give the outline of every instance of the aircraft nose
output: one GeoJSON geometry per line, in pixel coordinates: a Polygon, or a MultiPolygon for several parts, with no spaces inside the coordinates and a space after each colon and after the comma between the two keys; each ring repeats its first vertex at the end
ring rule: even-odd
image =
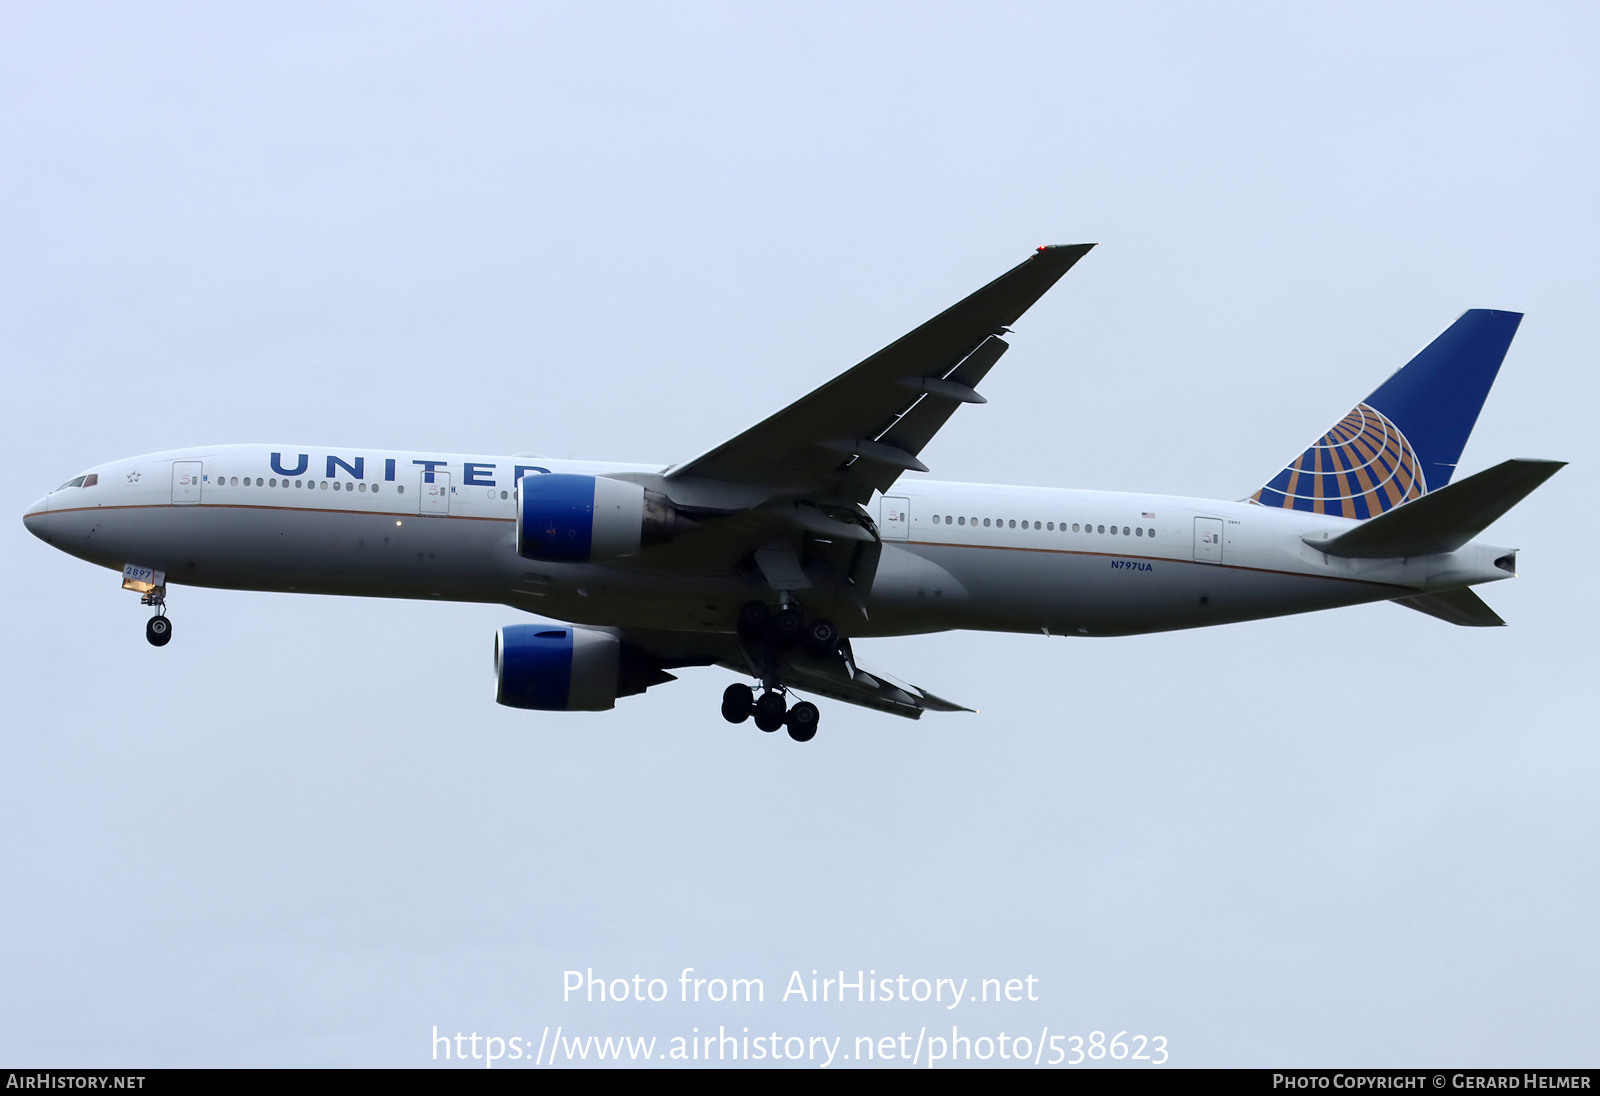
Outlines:
{"type": "Polygon", "coordinates": [[[50,542],[44,528],[44,522],[37,520],[49,512],[48,495],[37,500],[26,509],[23,516],[25,527],[36,536],[48,543],[50,542]]]}

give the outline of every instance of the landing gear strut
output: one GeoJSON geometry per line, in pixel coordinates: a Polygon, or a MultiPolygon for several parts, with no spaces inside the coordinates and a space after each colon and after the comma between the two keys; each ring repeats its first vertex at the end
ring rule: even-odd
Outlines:
{"type": "Polygon", "coordinates": [[[761,601],[749,601],[741,608],[737,622],[737,632],[748,643],[767,643],[780,650],[784,650],[803,640],[808,653],[820,658],[830,656],[837,651],[839,635],[836,625],[824,618],[813,618],[808,622],[803,611],[798,605],[791,603],[775,610],[761,601]]]}
{"type": "Polygon", "coordinates": [[[165,614],[165,585],[157,585],[141,597],[141,604],[155,607],[155,615],[150,618],[146,626],[146,639],[152,646],[161,647],[169,643],[172,637],[172,628],[170,620],[165,614]]]}
{"type": "Polygon", "coordinates": [[[784,607],[772,617],[770,628],[770,637],[772,642],[781,649],[791,647],[800,639],[805,627],[805,619],[803,611],[797,606],[792,604],[784,607]]]}
{"type": "Polygon", "coordinates": [[[754,720],[757,727],[764,732],[774,732],[784,725],[786,704],[782,694],[774,690],[766,692],[756,701],[754,711],[754,720]]]}
{"type": "Polygon", "coordinates": [[[750,685],[732,684],[724,692],[721,709],[724,719],[736,725],[752,718],[758,729],[769,734],[786,727],[791,738],[800,743],[815,738],[820,713],[814,704],[802,700],[789,707],[778,673],[779,653],[801,644],[812,658],[829,659],[839,656],[840,636],[835,624],[824,618],[808,619],[800,605],[788,601],[779,608],[752,599],[741,607],[737,620],[737,631],[765,686],[759,699],[750,685]]]}

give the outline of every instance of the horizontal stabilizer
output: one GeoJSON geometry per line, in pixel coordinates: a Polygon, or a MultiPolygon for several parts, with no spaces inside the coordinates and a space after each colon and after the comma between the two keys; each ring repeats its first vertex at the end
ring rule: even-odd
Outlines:
{"type": "Polygon", "coordinates": [[[1505,622],[1470,588],[1463,587],[1458,589],[1394,599],[1395,603],[1456,625],[1470,627],[1493,627],[1504,626],[1505,622]]]}
{"type": "Polygon", "coordinates": [[[1533,459],[1512,459],[1458,482],[1436,490],[1372,518],[1342,534],[1303,537],[1305,543],[1329,555],[1351,558],[1392,558],[1420,556],[1452,552],[1467,543],[1564,466],[1565,462],[1533,459]]]}

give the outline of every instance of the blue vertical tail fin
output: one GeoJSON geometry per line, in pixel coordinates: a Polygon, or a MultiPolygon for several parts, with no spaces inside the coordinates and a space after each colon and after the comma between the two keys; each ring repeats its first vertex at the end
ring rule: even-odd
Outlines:
{"type": "Polygon", "coordinates": [[[1523,315],[1517,312],[1470,309],[1250,498],[1262,505],[1367,519],[1448,484],[1523,315]]]}

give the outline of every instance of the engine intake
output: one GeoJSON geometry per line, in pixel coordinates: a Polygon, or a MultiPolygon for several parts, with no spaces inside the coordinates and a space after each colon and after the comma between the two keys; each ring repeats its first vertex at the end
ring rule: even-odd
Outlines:
{"type": "Polygon", "coordinates": [[[495,642],[496,699],[499,704],[517,708],[553,711],[595,711],[612,709],[617,698],[640,693],[650,686],[675,679],[658,665],[608,632],[587,628],[561,625],[525,624],[501,627],[495,642]]]}
{"type": "Polygon", "coordinates": [[[672,538],[691,525],[665,496],[628,481],[581,474],[530,474],[520,479],[517,515],[517,550],[523,558],[549,562],[587,562],[624,556],[672,538]]]}

